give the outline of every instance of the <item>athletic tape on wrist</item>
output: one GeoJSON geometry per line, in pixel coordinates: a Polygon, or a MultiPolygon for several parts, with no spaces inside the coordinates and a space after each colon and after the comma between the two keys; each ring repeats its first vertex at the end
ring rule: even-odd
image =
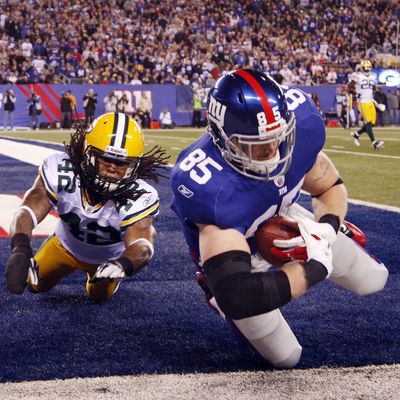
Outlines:
{"type": "Polygon", "coordinates": [[[123,256],[114,261],[117,263],[121,266],[127,276],[129,276],[133,275],[134,271],[134,265],[132,261],[127,257],[123,257],[123,256]]]}
{"type": "Polygon", "coordinates": [[[331,225],[335,231],[335,233],[337,233],[340,227],[340,223],[341,224],[339,216],[332,214],[325,214],[320,218],[318,222],[321,223],[327,223],[331,225]]]}
{"type": "Polygon", "coordinates": [[[33,228],[35,228],[36,227],[38,223],[37,218],[35,214],[31,208],[25,205],[18,207],[18,209],[22,209],[27,211],[30,215],[33,223],[33,228]]]}
{"type": "Polygon", "coordinates": [[[153,257],[154,253],[154,247],[152,243],[148,240],[145,238],[139,238],[130,243],[128,247],[140,241],[146,242],[144,243],[149,247],[150,251],[150,260],[153,257]]]}
{"type": "Polygon", "coordinates": [[[314,259],[310,259],[304,263],[302,263],[305,273],[308,284],[308,288],[322,281],[327,277],[328,273],[328,272],[325,266],[320,262],[314,259]]]}

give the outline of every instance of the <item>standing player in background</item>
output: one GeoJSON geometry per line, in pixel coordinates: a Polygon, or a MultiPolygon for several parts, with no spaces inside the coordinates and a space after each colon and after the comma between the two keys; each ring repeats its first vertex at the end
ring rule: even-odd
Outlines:
{"type": "Polygon", "coordinates": [[[283,305],[305,293],[310,287],[327,278],[363,296],[381,290],[386,283],[388,271],[339,230],[347,210],[347,192],[333,164],[322,151],[325,139],[325,127],[321,116],[309,96],[294,88],[282,88],[271,78],[258,71],[237,69],[221,77],[210,91],[208,105],[208,131],[179,155],[170,180],[174,195],[172,207],[180,219],[193,259],[199,270],[197,280],[205,291],[209,302],[228,322],[234,325],[261,356],[275,367],[288,368],[295,366],[300,359],[302,348],[279,310],[283,305]],[[272,266],[257,256],[254,237],[257,228],[275,215],[287,215],[297,220],[302,235],[289,241],[275,241],[275,249],[285,264],[278,269],[268,270],[272,266]],[[314,216],[296,203],[302,189],[312,194],[314,216]],[[298,245],[309,254],[300,262],[286,263],[297,259],[298,245]]]}
{"type": "Polygon", "coordinates": [[[367,132],[373,147],[376,151],[385,145],[383,141],[379,141],[374,138],[373,127],[376,122],[376,110],[373,96],[373,92],[376,78],[375,74],[371,73],[372,69],[372,63],[368,60],[364,60],[360,62],[361,70],[350,77],[350,81],[348,85],[348,89],[350,93],[355,93],[357,97],[359,111],[364,122],[359,130],[351,132],[351,136],[353,137],[353,141],[356,146],[360,146],[359,138],[362,133],[367,132]]]}
{"type": "Polygon", "coordinates": [[[15,213],[10,232],[12,252],[6,264],[6,279],[8,291],[17,294],[22,294],[27,283],[31,292],[44,292],[53,288],[65,277],[78,270],[87,272],[86,291],[91,298],[97,301],[106,300],[114,294],[122,280],[143,268],[152,259],[155,236],[153,221],[159,210],[159,198],[156,190],[142,179],[150,178],[157,181],[159,174],[156,168],[165,165],[166,159],[163,151],[157,147],[144,154],[144,140],[142,131],[134,120],[121,113],[108,113],[98,117],[86,131],[81,125],[72,136],[69,144],[65,146],[65,152],[52,154],[43,161],[34,184],[26,193],[22,205],[15,213]],[[60,217],[55,233],[48,238],[34,256],[30,241],[34,227],[43,220],[53,207],[60,217]]]}
{"type": "Polygon", "coordinates": [[[355,120],[356,120],[354,111],[353,106],[353,95],[348,92],[345,85],[339,85],[336,91],[335,102],[337,115],[339,119],[340,123],[343,128],[348,129],[355,124],[355,120]]]}

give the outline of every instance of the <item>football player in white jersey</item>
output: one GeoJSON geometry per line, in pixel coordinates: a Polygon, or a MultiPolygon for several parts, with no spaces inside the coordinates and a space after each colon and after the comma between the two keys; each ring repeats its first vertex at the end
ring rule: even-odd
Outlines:
{"type": "Polygon", "coordinates": [[[360,146],[359,138],[362,133],[367,132],[373,147],[376,151],[385,145],[383,141],[379,141],[374,138],[373,127],[376,122],[376,110],[373,95],[374,86],[376,77],[374,73],[371,73],[372,69],[372,63],[368,60],[364,60],[360,62],[361,70],[350,77],[348,88],[351,93],[356,93],[358,97],[359,111],[361,114],[364,122],[361,128],[357,131],[350,132],[353,139],[353,141],[356,146],[360,146]]]}
{"type": "Polygon", "coordinates": [[[159,199],[157,191],[142,179],[151,179],[157,181],[160,175],[159,168],[165,166],[168,156],[157,146],[145,154],[143,133],[136,121],[121,113],[106,113],[97,118],[87,130],[82,127],[77,128],[64,152],[51,154],[43,162],[39,169],[39,174],[33,185],[26,193],[21,207],[16,210],[10,230],[12,252],[8,259],[6,267],[6,284],[11,293],[22,294],[27,284],[30,291],[41,292],[50,290],[65,277],[78,270],[87,272],[86,291],[91,298],[97,301],[106,300],[114,294],[122,280],[143,268],[152,257],[155,232],[152,219],[159,213],[159,199]],[[33,228],[54,208],[60,217],[54,234],[49,237],[34,256],[30,242],[33,228]]]}

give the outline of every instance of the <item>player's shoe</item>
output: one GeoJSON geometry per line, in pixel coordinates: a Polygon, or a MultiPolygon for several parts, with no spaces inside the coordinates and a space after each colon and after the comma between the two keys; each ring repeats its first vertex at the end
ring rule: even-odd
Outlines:
{"type": "Polygon", "coordinates": [[[356,146],[360,146],[359,137],[359,133],[358,135],[357,131],[354,131],[349,134],[353,137],[353,142],[356,146]]]}
{"type": "Polygon", "coordinates": [[[376,140],[372,142],[372,147],[373,145],[374,150],[378,150],[384,146],[384,142],[382,141],[378,141],[376,140]]]}

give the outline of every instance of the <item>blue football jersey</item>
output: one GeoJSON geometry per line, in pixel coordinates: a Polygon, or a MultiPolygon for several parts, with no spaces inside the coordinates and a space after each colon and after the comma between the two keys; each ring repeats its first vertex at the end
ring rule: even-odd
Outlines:
{"type": "Polygon", "coordinates": [[[242,233],[248,241],[251,249],[255,253],[254,234],[260,224],[277,214],[285,214],[289,206],[298,200],[306,173],[312,168],[325,141],[325,127],[321,117],[310,97],[297,89],[285,89],[289,110],[294,112],[296,117],[296,141],[290,168],[284,176],[271,181],[264,181],[250,178],[240,174],[227,164],[213,141],[211,134],[206,133],[191,145],[180,153],[171,174],[170,182],[174,195],[172,208],[182,222],[185,237],[195,262],[199,262],[199,238],[197,224],[212,224],[224,229],[232,228],[242,233]]]}

